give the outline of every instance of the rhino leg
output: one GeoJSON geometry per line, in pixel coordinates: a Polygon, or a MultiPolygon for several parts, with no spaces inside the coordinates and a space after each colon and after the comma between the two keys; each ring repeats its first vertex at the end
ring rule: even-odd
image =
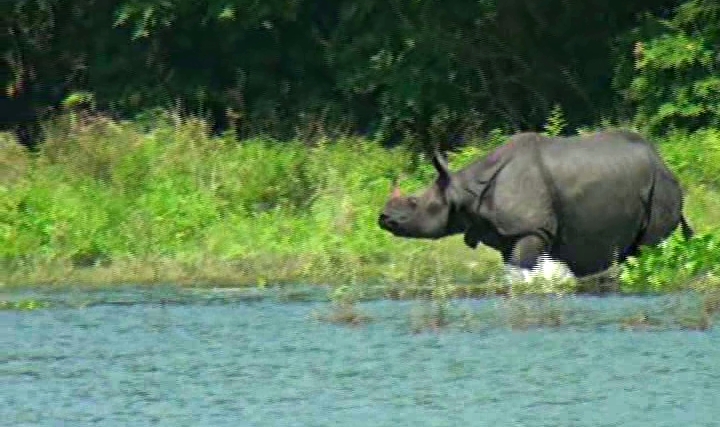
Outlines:
{"type": "Polygon", "coordinates": [[[503,254],[505,266],[505,279],[511,283],[521,281],[527,283],[531,281],[537,270],[538,263],[541,259],[542,254],[546,251],[546,244],[543,239],[536,235],[528,235],[519,239],[511,248],[511,249],[503,254]]]}
{"type": "Polygon", "coordinates": [[[513,245],[509,254],[505,258],[505,262],[515,267],[529,270],[536,266],[541,255],[546,252],[547,246],[544,240],[539,236],[532,234],[521,238],[513,245]]]}

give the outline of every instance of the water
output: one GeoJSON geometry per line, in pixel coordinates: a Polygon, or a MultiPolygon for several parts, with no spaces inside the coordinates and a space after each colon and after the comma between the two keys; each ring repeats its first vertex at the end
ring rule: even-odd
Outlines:
{"type": "Polygon", "coordinates": [[[607,426],[720,426],[720,334],[714,329],[702,332],[664,326],[653,331],[625,331],[608,318],[669,307],[666,298],[579,298],[560,303],[565,316],[564,327],[513,329],[507,325],[509,309],[499,300],[455,301],[453,311],[466,314],[444,331],[413,333],[413,323],[422,309],[418,302],[378,301],[359,305],[375,321],[357,328],[319,322],[313,314],[328,310],[327,302],[254,298],[231,293],[124,290],[112,292],[45,294],[54,304],[46,310],[0,312],[0,426],[146,426],[607,426]],[[472,321],[459,321],[474,312],[472,321]]]}

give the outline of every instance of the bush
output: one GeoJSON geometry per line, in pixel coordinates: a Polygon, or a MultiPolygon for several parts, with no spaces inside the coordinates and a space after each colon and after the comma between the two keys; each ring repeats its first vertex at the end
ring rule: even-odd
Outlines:
{"type": "Polygon", "coordinates": [[[647,14],[642,25],[627,34],[617,63],[615,85],[637,109],[636,121],[657,134],[669,128],[693,130],[720,125],[720,105],[717,101],[720,94],[719,60],[717,46],[720,41],[720,7],[713,0],[688,0],[681,4],[671,18],[663,19],[647,14]]]}
{"type": "Polygon", "coordinates": [[[705,276],[716,275],[720,273],[720,242],[719,233],[698,235],[686,243],[679,233],[675,233],[671,238],[654,248],[643,248],[639,257],[630,257],[622,269],[620,277],[622,286],[621,290],[625,292],[642,293],[653,293],[679,290],[687,287],[692,280],[705,276]]]}
{"type": "Polygon", "coordinates": [[[421,284],[440,273],[427,266],[445,262],[460,279],[487,277],[497,263],[490,252],[479,257],[456,239],[435,245],[430,242],[411,242],[391,236],[377,227],[377,216],[388,195],[392,178],[402,172],[407,178],[402,184],[408,191],[424,186],[435,174],[429,162],[413,168],[413,154],[403,148],[388,150],[371,141],[354,138],[318,141],[312,147],[299,142],[279,142],[259,138],[236,142],[229,136],[210,138],[206,124],[197,120],[166,117],[143,129],[131,123],[116,123],[100,117],[61,117],[48,126],[49,139],[33,158],[12,142],[2,161],[12,166],[13,176],[3,175],[0,209],[0,257],[15,281],[64,280],[86,266],[118,268],[113,280],[133,280],[135,272],[156,282],[187,273],[196,278],[221,272],[230,283],[309,281],[317,283],[351,283],[361,279],[421,284]]]}

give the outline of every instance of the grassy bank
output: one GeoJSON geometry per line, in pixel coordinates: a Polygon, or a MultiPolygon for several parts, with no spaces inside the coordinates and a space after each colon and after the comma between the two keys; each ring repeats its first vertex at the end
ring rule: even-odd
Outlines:
{"type": "MultiPolygon", "coordinates": [[[[48,139],[37,154],[29,154],[6,135],[0,141],[0,283],[8,287],[35,284],[190,283],[263,286],[287,283],[390,285],[400,294],[414,287],[431,287],[444,283],[472,284],[478,293],[496,291],[501,258],[495,252],[482,248],[474,251],[465,247],[460,236],[433,242],[395,238],[377,228],[376,219],[388,193],[392,177],[403,172],[406,192],[421,188],[434,176],[430,164],[401,148],[386,150],[371,141],[350,138],[338,141],[318,141],[312,145],[256,139],[236,142],[231,135],[209,139],[205,123],[166,116],[147,129],[132,123],[117,123],[97,118],[90,120],[67,116],[50,126],[48,139]]],[[[714,233],[713,225],[720,224],[720,131],[706,131],[691,135],[677,135],[662,142],[661,149],[688,191],[687,214],[699,233],[714,233]]],[[[495,147],[502,138],[479,142],[449,158],[455,169],[495,147]]],[[[651,280],[641,272],[654,267],[639,262],[634,271],[639,274],[635,282],[651,280]]],[[[702,263],[710,263],[701,247],[702,263]]]]}

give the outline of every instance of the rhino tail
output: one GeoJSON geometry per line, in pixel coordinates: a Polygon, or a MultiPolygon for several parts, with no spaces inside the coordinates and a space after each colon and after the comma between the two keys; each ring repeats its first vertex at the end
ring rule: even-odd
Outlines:
{"type": "Polygon", "coordinates": [[[688,223],[684,215],[681,215],[680,219],[680,223],[685,240],[688,240],[692,238],[694,234],[693,230],[688,223]]]}

